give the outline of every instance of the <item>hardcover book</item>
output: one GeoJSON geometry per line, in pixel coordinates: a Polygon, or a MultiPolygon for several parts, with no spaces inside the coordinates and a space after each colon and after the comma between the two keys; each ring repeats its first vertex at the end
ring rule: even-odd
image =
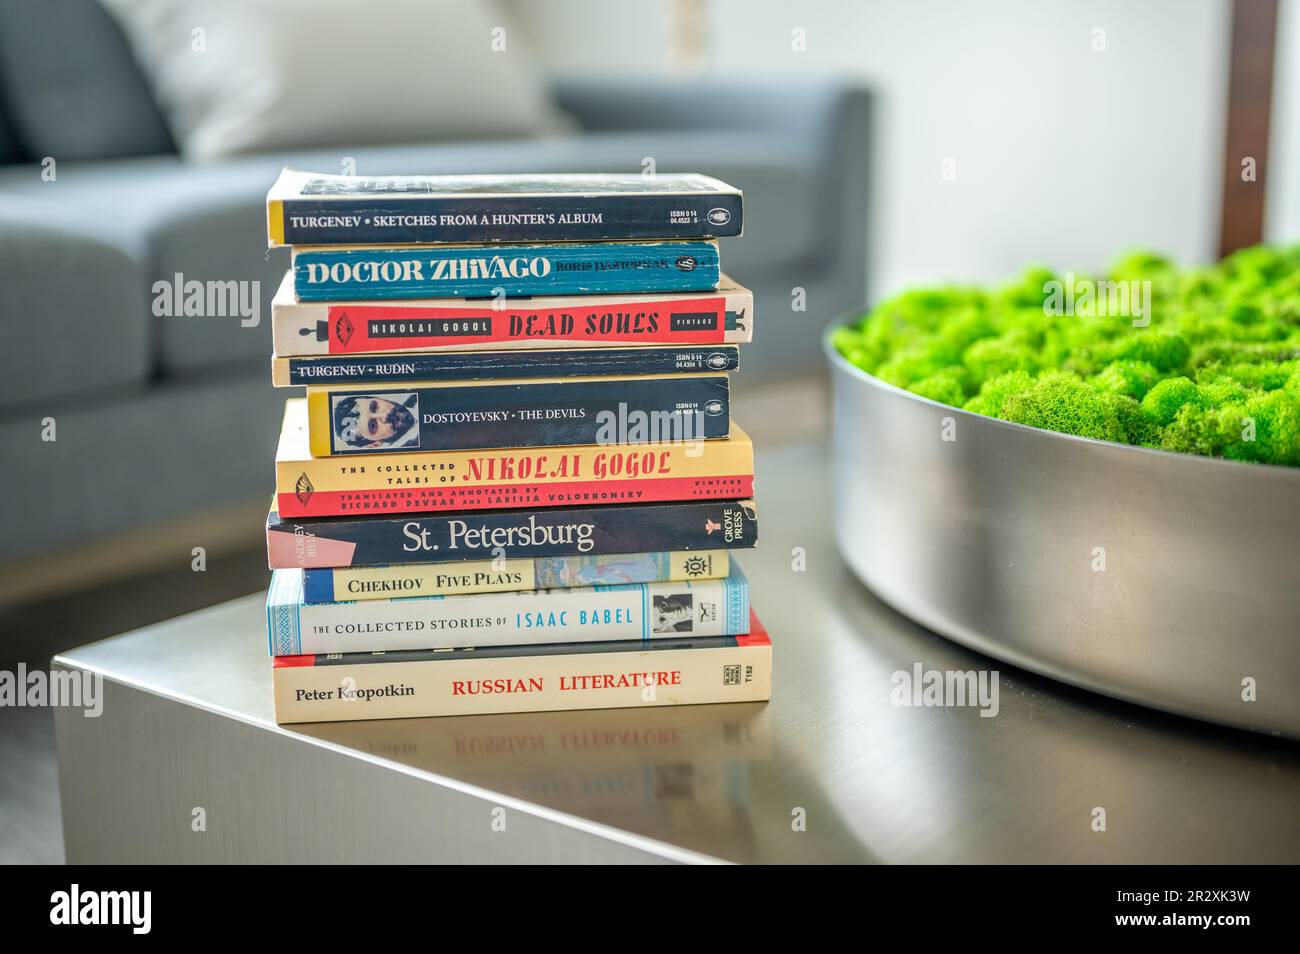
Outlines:
{"type": "Polygon", "coordinates": [[[307,388],[310,448],[313,457],[386,454],[415,451],[583,445],[653,444],[726,438],[729,427],[729,383],[727,374],[611,378],[604,377],[492,382],[421,382],[394,388],[336,385],[307,388]]]}
{"type": "Polygon", "coordinates": [[[492,380],[496,379],[619,376],[648,376],[735,371],[738,367],[738,347],[734,345],[683,345],[662,347],[621,347],[576,349],[414,353],[403,355],[370,355],[273,358],[273,385],[292,386],[492,380]]]}
{"type": "Polygon", "coordinates": [[[415,650],[386,653],[356,653],[275,657],[273,663],[276,722],[293,723],[578,709],[619,708],[770,700],[772,657],[770,638],[752,613],[748,635],[696,637],[447,650],[415,650]]]}
{"type": "Polygon", "coordinates": [[[304,601],[303,570],[275,570],[268,595],[267,613],[270,654],[274,656],[346,652],[376,652],[468,646],[525,646],[546,643],[666,638],[685,634],[704,636],[737,635],[747,632],[749,619],[748,583],[734,564],[728,577],[715,580],[666,582],[448,596],[421,596],[316,604],[304,601]]]}
{"type": "Polygon", "coordinates": [[[484,301],[464,298],[377,301],[299,302],[293,292],[293,271],[289,271],[277,292],[272,305],[274,350],[278,356],[363,354],[423,351],[467,351],[476,349],[599,348],[608,345],[695,344],[743,343],[751,340],[753,328],[753,294],[723,275],[715,293],[632,294],[622,293],[582,296],[552,296],[484,301]]]}
{"type": "Polygon", "coordinates": [[[571,243],[552,245],[345,247],[295,246],[291,255],[295,294],[300,301],[469,297],[502,300],[517,296],[653,292],[707,292],[716,289],[720,279],[717,241],[571,243]]]}
{"type": "Polygon", "coordinates": [[[435,564],[411,564],[303,569],[303,602],[326,603],[421,595],[451,595],[685,580],[717,579],[729,575],[730,563],[727,550],[706,550],[523,558],[482,560],[435,564]]]}
{"type": "Polygon", "coordinates": [[[625,174],[472,175],[377,177],[326,175],[285,168],[267,196],[268,245],[320,244],[345,245],[397,243],[544,242],[740,236],[742,230],[742,192],[716,179],[698,174],[629,175],[625,174]]]}
{"type": "Polygon", "coordinates": [[[290,518],[271,510],[267,520],[268,561],[271,568],[357,567],[396,564],[445,564],[474,560],[585,556],[665,550],[747,549],[757,545],[756,505],[753,500],[692,500],[666,503],[614,503],[541,509],[518,509],[424,515],[392,514],[322,518],[290,518]]]}
{"type": "Polygon", "coordinates": [[[655,445],[577,446],[531,450],[414,451],[375,455],[315,458],[310,454],[306,400],[294,398],[286,402],[286,414],[276,458],[277,511],[287,518],[373,513],[402,513],[691,500],[746,499],[753,496],[753,449],[748,436],[733,422],[727,439],[655,445]]]}

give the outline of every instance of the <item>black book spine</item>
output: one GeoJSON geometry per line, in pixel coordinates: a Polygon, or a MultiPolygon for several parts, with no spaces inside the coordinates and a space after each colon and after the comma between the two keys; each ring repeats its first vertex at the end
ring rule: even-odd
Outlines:
{"type": "Polygon", "coordinates": [[[599,506],[395,516],[283,519],[273,512],[268,518],[267,533],[272,568],[362,566],[421,563],[429,564],[488,559],[611,554],[682,550],[753,548],[757,539],[756,511],[752,501],[686,501],[668,504],[608,504],[599,506]]]}
{"type": "Polygon", "coordinates": [[[738,367],[738,347],[734,345],[711,345],[703,346],[609,348],[425,353],[398,356],[368,355],[288,358],[289,386],[531,378],[681,374],[735,371],[738,367]]]}
{"type": "Polygon", "coordinates": [[[400,199],[344,198],[326,200],[290,199],[283,202],[284,244],[319,245],[473,243],[720,238],[742,234],[742,197],[735,193],[656,193],[652,194],[575,196],[409,197],[400,199]]]}
{"type": "Polygon", "coordinates": [[[729,431],[729,388],[726,374],[695,377],[642,377],[405,389],[356,387],[309,392],[313,455],[324,456],[394,452],[578,445],[611,445],[676,442],[727,438],[729,431]]]}

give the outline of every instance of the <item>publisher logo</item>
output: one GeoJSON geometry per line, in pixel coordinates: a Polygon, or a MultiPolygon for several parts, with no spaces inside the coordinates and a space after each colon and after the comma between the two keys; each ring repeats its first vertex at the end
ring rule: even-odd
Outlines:
{"type": "Polygon", "coordinates": [[[336,325],[336,335],[340,343],[345,346],[349,343],[355,330],[352,323],[345,312],[341,312],[336,325]]]}
{"type": "Polygon", "coordinates": [[[670,316],[670,324],[671,330],[681,332],[715,330],[718,326],[717,314],[713,312],[673,312],[670,316]]]}
{"type": "Polygon", "coordinates": [[[730,361],[727,355],[722,353],[710,353],[706,359],[706,364],[713,369],[724,369],[729,366],[730,361]]]}
{"type": "Polygon", "coordinates": [[[697,266],[698,262],[695,256],[682,256],[677,259],[676,263],[676,267],[680,270],[689,272],[694,270],[697,266]]]}
{"type": "Polygon", "coordinates": [[[715,208],[708,211],[707,218],[710,224],[716,226],[722,226],[728,224],[731,220],[731,214],[726,208],[715,208]]]}
{"type": "Polygon", "coordinates": [[[711,558],[697,555],[686,558],[684,569],[685,568],[686,575],[696,577],[704,575],[712,570],[712,563],[711,558]]]}
{"type": "Polygon", "coordinates": [[[714,399],[706,402],[704,406],[705,413],[710,416],[720,416],[724,411],[724,406],[722,400],[714,399]]]}
{"type": "Polygon", "coordinates": [[[305,506],[307,505],[315,489],[305,472],[302,472],[296,482],[295,489],[295,495],[300,505],[305,506]]]}

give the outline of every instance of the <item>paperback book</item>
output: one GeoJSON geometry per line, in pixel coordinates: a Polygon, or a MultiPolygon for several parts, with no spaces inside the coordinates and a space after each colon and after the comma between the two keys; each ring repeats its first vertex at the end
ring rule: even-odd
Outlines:
{"type": "Polygon", "coordinates": [[[302,301],[476,297],[502,300],[517,296],[650,292],[699,292],[716,290],[721,275],[716,241],[669,241],[665,242],[579,242],[554,245],[346,247],[294,246],[292,256],[295,295],[302,301]]]}
{"type": "Polygon", "coordinates": [[[373,652],[489,645],[518,647],[546,643],[635,639],[646,640],[690,634],[704,636],[739,635],[748,631],[749,615],[748,583],[734,563],[728,576],[717,580],[680,581],[446,596],[420,596],[328,603],[307,603],[304,598],[303,570],[275,570],[268,595],[267,614],[270,655],[280,656],[310,653],[373,652]]]}
{"type": "Polygon", "coordinates": [[[739,348],[734,345],[680,345],[668,346],[417,353],[401,355],[362,354],[353,356],[273,357],[273,385],[292,386],[493,380],[517,378],[530,379],[611,376],[650,376],[735,371],[738,367],[739,348]]]}
{"type": "Polygon", "coordinates": [[[415,451],[584,445],[656,444],[726,438],[729,428],[729,377],[725,374],[522,380],[495,382],[421,382],[395,388],[334,385],[307,388],[310,452],[314,457],[386,454],[415,451]]]}
{"type": "Polygon", "coordinates": [[[266,525],[270,568],[313,568],[373,566],[392,564],[442,564],[475,560],[550,557],[590,557],[646,551],[734,549],[754,548],[757,540],[756,506],[753,500],[689,500],[659,503],[616,503],[536,509],[520,509],[423,515],[387,514],[325,518],[291,518],[271,510],[266,525]]]}
{"type": "Polygon", "coordinates": [[[667,344],[698,345],[749,342],[753,331],[753,294],[723,275],[714,293],[631,294],[627,293],[482,300],[462,298],[375,301],[299,302],[293,292],[293,271],[289,271],[272,303],[274,349],[277,356],[334,355],[441,351],[601,348],[610,344],[641,345],[667,344]]]}
{"type": "Polygon", "coordinates": [[[449,596],[470,593],[491,593],[541,589],[725,578],[731,569],[727,550],[684,551],[481,560],[436,564],[408,564],[302,569],[304,603],[326,603],[421,595],[449,596]]]}
{"type": "Polygon", "coordinates": [[[464,649],[286,656],[273,659],[276,722],[293,723],[578,709],[639,707],[769,700],[771,693],[772,655],[769,636],[752,613],[748,635],[675,638],[464,649]]]}
{"type": "Polygon", "coordinates": [[[353,457],[313,457],[310,452],[306,400],[288,400],[276,461],[276,510],[285,518],[385,513],[406,513],[695,500],[733,500],[753,497],[753,448],[748,436],[733,422],[727,439],[655,445],[575,446],[557,448],[444,451],[412,451],[353,457]]]}
{"type": "Polygon", "coordinates": [[[328,175],[285,168],[267,196],[268,245],[499,242],[722,237],[742,234],[742,193],[720,180],[697,174],[628,175],[612,174],[469,175],[368,177],[328,175]]]}

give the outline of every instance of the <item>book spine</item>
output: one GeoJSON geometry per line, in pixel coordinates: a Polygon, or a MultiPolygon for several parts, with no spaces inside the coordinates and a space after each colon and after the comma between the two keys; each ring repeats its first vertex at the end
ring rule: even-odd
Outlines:
{"type": "Polygon", "coordinates": [[[735,549],[753,548],[757,540],[756,508],[752,500],[690,501],[668,504],[619,504],[532,510],[487,511],[473,515],[378,515],[360,518],[300,520],[281,514],[267,523],[268,558],[271,568],[314,568],[408,564],[445,564],[477,560],[588,556],[645,551],[735,549]]]}
{"type": "Polygon", "coordinates": [[[301,301],[441,297],[484,297],[645,292],[708,291],[715,289],[720,279],[717,243],[693,241],[653,243],[578,243],[542,246],[514,246],[299,249],[293,250],[294,292],[301,301]]]}
{"type": "Polygon", "coordinates": [[[307,388],[310,448],[313,457],[386,454],[398,452],[579,445],[653,444],[726,438],[729,428],[728,377],[720,375],[679,377],[647,377],[416,387],[402,389],[349,387],[307,388]]]}
{"type": "Polygon", "coordinates": [[[469,645],[514,646],[696,636],[735,636],[749,632],[748,584],[737,568],[725,579],[694,582],[669,582],[487,594],[396,598],[382,600],[313,604],[303,602],[302,570],[275,570],[268,595],[269,643],[272,656],[452,648],[469,645]]]}
{"type": "Polygon", "coordinates": [[[739,348],[733,345],[694,346],[424,353],[398,358],[380,355],[300,357],[275,357],[273,364],[273,383],[277,386],[296,386],[476,380],[596,376],[646,376],[735,371],[738,367],[739,348]]]}
{"type": "Polygon", "coordinates": [[[382,599],[403,596],[447,596],[474,593],[492,593],[542,589],[713,579],[727,576],[731,565],[727,550],[703,550],[466,561],[439,565],[403,564],[371,567],[311,568],[303,570],[303,599],[307,604],[382,599]]]}
{"type": "Polygon", "coordinates": [[[742,234],[742,197],[735,193],[685,193],[620,195],[425,197],[273,200],[268,206],[268,229],[272,245],[347,245],[403,243],[543,242],[728,237],[742,234]]]}
{"type": "Polygon", "coordinates": [[[668,299],[626,294],[500,302],[498,306],[480,306],[459,300],[388,304],[368,302],[325,303],[277,302],[272,305],[274,345],[276,355],[334,355],[436,351],[451,352],[473,349],[590,348],[622,343],[632,345],[745,343],[752,339],[753,298],[748,290],[740,289],[717,295],[668,299]]]}
{"type": "Polygon", "coordinates": [[[600,504],[732,499],[747,499],[753,496],[753,458],[751,442],[734,438],[724,441],[616,448],[589,446],[537,453],[510,450],[426,452],[387,455],[374,459],[313,458],[277,461],[277,511],[284,518],[386,513],[413,513],[513,508],[543,508],[600,504]]]}
{"type": "Polygon", "coordinates": [[[276,722],[291,723],[502,713],[762,701],[771,698],[772,647],[766,636],[719,638],[716,645],[679,646],[672,640],[643,643],[641,651],[600,651],[598,643],[591,652],[500,656],[457,654],[454,658],[383,662],[356,661],[353,653],[331,661],[320,657],[279,657],[273,670],[276,722]]]}

